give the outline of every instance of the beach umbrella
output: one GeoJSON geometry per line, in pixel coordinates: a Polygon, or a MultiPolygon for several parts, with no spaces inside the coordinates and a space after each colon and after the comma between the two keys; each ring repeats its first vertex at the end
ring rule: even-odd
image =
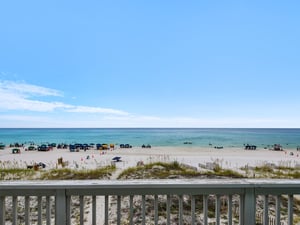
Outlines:
{"type": "Polygon", "coordinates": [[[121,160],[121,157],[117,156],[113,158],[112,159],[112,160],[117,161],[117,162],[121,160]]]}

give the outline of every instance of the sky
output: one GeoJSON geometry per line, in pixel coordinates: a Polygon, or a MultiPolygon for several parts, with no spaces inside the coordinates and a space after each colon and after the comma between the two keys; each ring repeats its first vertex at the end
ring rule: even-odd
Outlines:
{"type": "Polygon", "coordinates": [[[43,1],[33,0],[21,1],[0,1],[0,128],[47,127],[202,127],[296,128],[300,128],[300,63],[300,27],[299,1],[196,1],[168,1],[109,1],[87,0],[43,1]]]}

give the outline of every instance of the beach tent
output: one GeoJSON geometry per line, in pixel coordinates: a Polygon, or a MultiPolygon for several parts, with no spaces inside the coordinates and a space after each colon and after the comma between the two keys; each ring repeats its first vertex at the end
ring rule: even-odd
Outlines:
{"type": "Polygon", "coordinates": [[[13,154],[20,153],[20,149],[16,148],[15,148],[11,150],[13,151],[12,152],[13,154]]]}

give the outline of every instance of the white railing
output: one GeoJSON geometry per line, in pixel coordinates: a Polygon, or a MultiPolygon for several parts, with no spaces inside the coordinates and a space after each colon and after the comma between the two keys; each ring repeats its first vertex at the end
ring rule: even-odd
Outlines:
{"type": "Polygon", "coordinates": [[[34,182],[28,181],[0,182],[0,225],[11,224],[15,225],[50,224],[62,225],[79,224],[107,225],[116,224],[160,224],[163,220],[167,224],[194,224],[201,223],[206,225],[215,224],[243,225],[268,224],[280,225],[285,224],[292,225],[297,196],[300,192],[300,180],[258,180],[240,179],[194,180],[165,180],[97,181],[93,180],[87,181],[52,181],[34,182]]]}

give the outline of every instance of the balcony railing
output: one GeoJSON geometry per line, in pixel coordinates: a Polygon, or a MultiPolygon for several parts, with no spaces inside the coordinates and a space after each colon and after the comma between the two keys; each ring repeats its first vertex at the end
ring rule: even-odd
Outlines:
{"type": "Polygon", "coordinates": [[[34,182],[28,181],[0,182],[0,225],[12,224],[17,225],[23,224],[28,225],[36,224],[40,225],[45,224],[67,225],[80,224],[103,224],[107,225],[116,224],[169,224],[203,224],[207,225],[214,224],[231,224],[250,225],[261,224],[292,225],[298,213],[297,208],[299,200],[297,195],[300,194],[300,180],[258,180],[240,179],[194,180],[152,180],[116,181],[112,180],[102,181],[52,181],[34,182]]]}

